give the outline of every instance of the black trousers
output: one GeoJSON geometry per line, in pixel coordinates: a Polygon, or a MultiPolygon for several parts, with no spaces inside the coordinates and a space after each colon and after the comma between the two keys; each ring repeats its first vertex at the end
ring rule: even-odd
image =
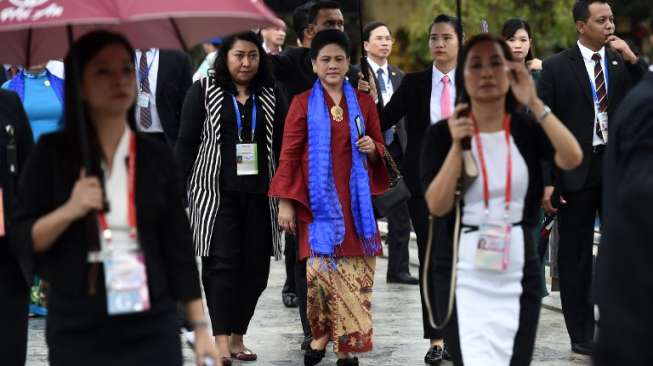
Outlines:
{"type": "Polygon", "coordinates": [[[408,208],[408,204],[404,202],[395,207],[386,217],[388,225],[387,243],[388,245],[388,262],[387,277],[398,276],[401,273],[409,273],[409,245],[411,229],[410,216],[408,208]]]}
{"type": "MultiPolygon", "coordinates": [[[[434,272],[435,264],[433,252],[430,258],[426,259],[426,249],[428,240],[429,220],[429,215],[425,200],[422,196],[413,196],[408,201],[408,208],[412,224],[416,234],[418,249],[418,257],[420,265],[419,271],[420,293],[422,304],[422,314],[424,334],[424,339],[428,339],[435,340],[443,338],[442,332],[430,326],[428,315],[424,300],[424,294],[422,290],[422,284],[424,280],[422,273],[422,269],[427,260],[429,261],[431,270],[428,275],[431,286],[435,283],[435,279],[434,272]]],[[[431,289],[429,298],[433,311],[437,313],[436,306],[435,291],[431,289]]],[[[435,313],[435,319],[439,318],[435,313]]]]}
{"type": "MultiPolygon", "coordinates": [[[[286,233],[285,236],[286,244],[286,248],[290,247],[294,248],[293,258],[294,260],[292,269],[295,283],[295,292],[297,296],[299,313],[303,332],[305,337],[311,336],[310,326],[307,317],[307,289],[306,266],[307,260],[299,260],[299,244],[295,235],[286,233]]],[[[288,260],[286,257],[286,268],[288,272],[288,260]]]]}
{"type": "Polygon", "coordinates": [[[8,366],[21,366],[25,365],[27,347],[28,319],[29,290],[16,265],[17,272],[17,276],[11,276],[16,278],[19,282],[9,283],[5,283],[6,278],[0,278],[0,319],[0,323],[3,330],[0,334],[0,350],[1,364],[8,366]]]}
{"type": "Polygon", "coordinates": [[[572,343],[591,342],[594,338],[595,321],[593,304],[590,298],[593,273],[593,247],[594,225],[597,212],[601,213],[601,190],[602,154],[593,154],[591,158],[590,172],[584,189],[578,192],[562,193],[562,197],[568,202],[560,207],[558,215],[559,240],[558,261],[562,309],[567,329],[572,343]]]}
{"type": "Polygon", "coordinates": [[[306,273],[307,259],[296,261],[295,269],[296,287],[296,292],[298,299],[300,319],[301,321],[303,333],[305,337],[311,336],[310,325],[307,318],[307,282],[306,273]]]}
{"type": "Polygon", "coordinates": [[[284,285],[282,289],[282,293],[296,293],[295,266],[296,266],[298,249],[296,241],[291,234],[285,233],[285,238],[284,257],[285,263],[286,279],[284,285]]]}
{"type": "Polygon", "coordinates": [[[220,208],[217,215],[209,256],[202,258],[202,278],[214,335],[246,334],[258,300],[267,285],[270,267],[270,258],[272,250],[272,238],[268,198],[264,195],[222,191],[221,196],[220,208]]]}

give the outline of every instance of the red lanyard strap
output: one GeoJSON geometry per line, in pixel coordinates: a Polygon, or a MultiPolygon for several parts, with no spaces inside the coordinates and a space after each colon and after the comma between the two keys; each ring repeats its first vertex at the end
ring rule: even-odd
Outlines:
{"type": "MultiPolygon", "coordinates": [[[[505,201],[505,206],[506,214],[508,214],[510,207],[512,185],[512,170],[511,147],[510,141],[511,121],[510,115],[507,112],[504,117],[503,124],[507,148],[507,171],[506,178],[505,201]]],[[[479,127],[475,117],[472,112],[470,115],[474,124],[475,134],[474,139],[477,147],[479,160],[483,179],[483,192],[484,204],[486,211],[489,211],[489,201],[490,197],[489,188],[487,167],[485,161],[479,127]]]]}
{"type": "MultiPolygon", "coordinates": [[[[130,229],[130,235],[135,234],[137,225],[135,202],[135,186],[136,164],[136,136],[132,133],[130,137],[128,165],[128,193],[127,197],[128,219],[128,225],[130,229]]],[[[97,212],[98,220],[101,231],[107,240],[110,240],[111,234],[105,212],[97,212]]]]}

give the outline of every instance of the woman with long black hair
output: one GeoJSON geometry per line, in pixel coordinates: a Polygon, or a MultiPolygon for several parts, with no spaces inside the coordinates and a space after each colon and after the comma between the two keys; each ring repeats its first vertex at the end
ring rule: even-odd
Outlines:
{"type": "Polygon", "coordinates": [[[65,86],[65,127],[63,131],[42,136],[27,164],[18,187],[18,207],[15,219],[18,240],[29,242],[36,254],[36,272],[50,283],[47,340],[50,365],[182,365],[182,357],[177,320],[176,303],[183,302],[186,306],[189,321],[195,325],[197,364],[206,356],[216,356],[204,319],[198,275],[192,251],[191,231],[181,202],[172,154],[166,146],[134,131],[134,107],[136,100],[136,82],[133,49],[125,38],[115,33],[96,31],[83,36],[73,45],[66,58],[66,71],[79,69],[80,83],[67,82],[65,86]],[[90,154],[90,170],[85,170],[80,145],[81,138],[88,139],[90,154]],[[82,105],[85,122],[76,118],[75,109],[82,105]],[[80,135],[80,123],[85,123],[87,135],[80,135]]]}
{"type": "Polygon", "coordinates": [[[458,69],[459,90],[468,104],[458,105],[453,116],[430,127],[426,134],[421,157],[421,177],[429,212],[437,218],[434,243],[436,300],[441,322],[450,310],[454,315],[443,331],[456,365],[529,365],[532,356],[541,301],[540,264],[529,232],[537,222],[543,186],[541,160],[553,161],[563,169],[572,169],[580,164],[582,155],[579,145],[567,128],[556,118],[537,96],[532,78],[523,64],[513,61],[510,49],[503,40],[483,33],[470,39],[463,48],[458,69]],[[481,174],[459,196],[464,140],[471,139],[471,150],[481,174]],[[450,295],[455,297],[455,309],[449,308],[450,295]],[[455,272],[451,273],[452,254],[456,259],[455,272]],[[454,288],[450,290],[451,276],[457,276],[454,288]],[[523,113],[521,105],[526,105],[533,114],[523,113]]]}
{"type": "Polygon", "coordinates": [[[530,25],[526,20],[518,18],[514,18],[505,22],[502,28],[501,35],[505,39],[511,50],[514,61],[519,62],[524,62],[536,83],[539,79],[539,76],[542,69],[542,61],[534,56],[533,43],[533,39],[530,25]]]}

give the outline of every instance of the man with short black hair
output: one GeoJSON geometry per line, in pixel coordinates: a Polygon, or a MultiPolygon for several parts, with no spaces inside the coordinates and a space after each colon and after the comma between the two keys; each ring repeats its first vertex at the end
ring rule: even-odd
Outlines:
{"type": "MultiPolygon", "coordinates": [[[[379,108],[383,108],[390,100],[394,91],[398,89],[404,76],[404,72],[388,63],[388,59],[392,51],[393,41],[392,35],[388,26],[382,22],[375,21],[364,25],[363,32],[364,48],[367,55],[367,62],[377,90],[379,108]]],[[[410,239],[411,226],[407,203],[403,202],[392,209],[387,215],[388,231],[386,241],[388,248],[388,266],[386,279],[388,283],[396,283],[418,285],[418,279],[410,275],[409,266],[409,252],[408,247],[410,239]]],[[[386,131],[384,137],[387,148],[396,163],[400,168],[407,144],[407,138],[403,119],[394,127],[386,131]]]]}
{"type": "MultiPolygon", "coordinates": [[[[288,48],[278,55],[274,55],[271,59],[273,74],[276,81],[282,85],[287,98],[288,106],[291,102],[293,97],[311,88],[317,77],[313,71],[309,53],[310,42],[304,47],[288,48]]],[[[334,1],[324,0],[315,2],[309,8],[308,22],[308,26],[305,31],[307,38],[312,39],[316,33],[323,30],[330,29],[337,29],[344,32],[344,17],[339,4],[334,1]]]]}
{"type": "Polygon", "coordinates": [[[572,351],[581,354],[592,354],[595,325],[593,304],[590,300],[590,290],[592,279],[594,224],[597,214],[602,215],[601,201],[603,154],[608,142],[608,126],[625,95],[642,77],[646,69],[645,63],[637,57],[625,42],[615,35],[614,17],[610,5],[604,0],[578,0],[572,9],[578,35],[577,45],[546,60],[538,85],[538,92],[541,98],[577,138],[583,151],[583,161],[578,168],[566,172],[552,167],[552,174],[546,174],[543,205],[549,213],[558,213],[559,242],[558,261],[562,309],[570,339],[572,351]],[[559,198],[560,205],[555,205],[559,198]]]}

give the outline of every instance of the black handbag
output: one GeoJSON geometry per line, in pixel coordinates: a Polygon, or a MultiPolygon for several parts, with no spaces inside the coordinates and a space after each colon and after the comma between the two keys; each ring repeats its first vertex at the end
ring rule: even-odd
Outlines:
{"type": "Polygon", "coordinates": [[[378,217],[386,217],[391,210],[398,205],[408,200],[412,196],[394,160],[386,148],[384,155],[384,157],[386,164],[390,169],[391,173],[389,189],[384,194],[373,197],[373,204],[378,217]]]}

